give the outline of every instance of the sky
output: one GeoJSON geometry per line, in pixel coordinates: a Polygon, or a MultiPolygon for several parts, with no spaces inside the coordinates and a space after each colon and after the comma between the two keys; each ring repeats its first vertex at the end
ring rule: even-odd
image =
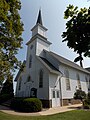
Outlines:
{"type": "MultiPolygon", "coordinates": [[[[42,14],[43,23],[46,28],[48,28],[47,37],[48,39],[52,44],[50,48],[50,50],[72,61],[74,61],[75,57],[78,56],[77,54],[73,52],[73,50],[68,48],[65,42],[62,42],[62,40],[61,33],[65,31],[65,27],[66,21],[64,18],[64,11],[65,11],[67,6],[70,4],[74,5],[75,6],[79,6],[77,7],[82,8],[84,7],[89,8],[90,4],[90,1],[86,0],[21,0],[21,4],[22,6],[20,11],[21,21],[23,22],[24,26],[24,31],[22,36],[24,41],[23,42],[23,49],[20,50],[17,56],[19,60],[23,61],[24,60],[26,59],[27,49],[26,43],[30,40],[31,36],[31,29],[36,23],[37,18],[39,9],[41,8],[42,14]]],[[[90,58],[84,58],[83,64],[85,68],[88,67],[90,67],[90,58]]],[[[78,62],[77,64],[79,64],[78,62]]]]}

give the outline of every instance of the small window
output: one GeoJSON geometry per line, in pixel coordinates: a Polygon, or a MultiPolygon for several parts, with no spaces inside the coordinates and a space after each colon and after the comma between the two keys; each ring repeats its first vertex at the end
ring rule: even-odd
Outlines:
{"type": "Polygon", "coordinates": [[[87,76],[85,76],[85,77],[87,88],[89,87],[89,82],[87,76]]]}
{"type": "Polygon", "coordinates": [[[88,90],[90,90],[90,77],[89,80],[89,85],[88,90]]]}
{"type": "Polygon", "coordinates": [[[66,82],[66,90],[70,90],[70,82],[69,75],[69,71],[67,70],[64,71],[66,82]]]}
{"type": "Polygon", "coordinates": [[[30,55],[29,60],[29,68],[31,68],[32,62],[32,55],[30,55]]]}
{"type": "Polygon", "coordinates": [[[57,98],[59,98],[59,91],[57,91],[57,98]]]}
{"type": "Polygon", "coordinates": [[[40,70],[39,75],[39,88],[42,88],[43,86],[43,70],[40,70]]]}
{"type": "Polygon", "coordinates": [[[81,85],[80,78],[79,74],[77,74],[77,80],[78,88],[81,89],[81,85]]]}
{"type": "Polygon", "coordinates": [[[28,75],[27,82],[30,82],[31,81],[31,77],[29,76],[28,75]]]}
{"type": "Polygon", "coordinates": [[[31,50],[33,47],[33,45],[31,45],[30,48],[31,50]]]}
{"type": "Polygon", "coordinates": [[[52,92],[52,97],[55,98],[55,91],[52,92]]]}

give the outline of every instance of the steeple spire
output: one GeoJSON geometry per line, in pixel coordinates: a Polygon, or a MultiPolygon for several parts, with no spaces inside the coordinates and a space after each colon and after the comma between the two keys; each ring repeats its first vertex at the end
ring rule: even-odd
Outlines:
{"type": "Polygon", "coordinates": [[[40,8],[39,12],[36,24],[40,24],[43,25],[42,21],[41,10],[40,8]]]}

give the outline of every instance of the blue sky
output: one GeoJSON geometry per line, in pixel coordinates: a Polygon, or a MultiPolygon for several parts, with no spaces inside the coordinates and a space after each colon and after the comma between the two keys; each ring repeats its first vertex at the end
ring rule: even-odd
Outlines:
{"type": "MultiPolygon", "coordinates": [[[[77,54],[72,51],[74,50],[69,49],[66,44],[67,43],[62,43],[61,33],[65,31],[65,26],[66,20],[64,20],[63,15],[64,17],[64,12],[69,4],[73,4],[74,6],[78,6],[80,8],[87,7],[88,9],[90,5],[90,1],[87,2],[87,0],[21,0],[22,7],[20,11],[21,19],[24,24],[24,30],[23,35],[22,35],[24,40],[23,43],[23,49],[19,51],[18,55],[19,60],[20,60],[24,61],[22,60],[26,59],[27,46],[25,45],[28,40],[30,40],[31,36],[31,28],[35,25],[39,9],[41,6],[42,13],[43,23],[46,28],[48,28],[47,37],[50,42],[52,42],[51,48],[50,50],[57,53],[62,56],[72,61],[73,61],[77,54]]],[[[84,58],[84,67],[90,67],[90,58],[84,58]]]]}

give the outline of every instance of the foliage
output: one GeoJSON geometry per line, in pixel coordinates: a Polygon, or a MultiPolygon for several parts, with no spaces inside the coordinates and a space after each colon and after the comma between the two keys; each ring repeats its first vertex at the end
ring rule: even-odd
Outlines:
{"type": "Polygon", "coordinates": [[[10,105],[12,109],[19,110],[17,111],[22,111],[23,107],[23,102],[24,98],[13,98],[11,102],[11,105],[10,105]]]}
{"type": "Polygon", "coordinates": [[[19,10],[21,9],[21,5],[20,0],[0,0],[0,81],[6,80],[8,75],[12,73],[12,71],[13,71],[18,68],[21,63],[18,60],[16,56],[16,55],[18,52],[18,51],[21,47],[22,41],[22,37],[21,37],[23,29],[23,25],[20,19],[19,10]]]}
{"type": "Polygon", "coordinates": [[[9,74],[8,78],[3,85],[3,87],[1,91],[1,94],[9,94],[13,96],[14,92],[13,94],[13,76],[10,76],[9,74]]]}
{"type": "Polygon", "coordinates": [[[4,94],[0,95],[0,104],[7,101],[13,97],[11,94],[4,94]]]}
{"type": "Polygon", "coordinates": [[[76,92],[74,94],[74,99],[80,99],[81,101],[86,98],[86,93],[80,89],[76,90],[76,92]]]}
{"type": "Polygon", "coordinates": [[[74,59],[76,60],[74,60],[75,62],[80,61],[81,68],[83,65],[82,66],[83,54],[86,58],[86,56],[90,57],[90,7],[89,9],[85,8],[80,8],[82,9],[78,10],[78,7],[74,7],[73,5],[69,5],[64,13],[64,19],[68,19],[67,23],[66,24],[66,32],[63,32],[62,37],[64,38],[63,41],[63,42],[67,42],[67,46],[72,49],[74,49],[74,51],[78,54],[80,55],[74,59]]]}
{"type": "Polygon", "coordinates": [[[90,91],[87,95],[87,97],[83,102],[83,108],[86,109],[90,109],[90,91]]]}
{"type": "Polygon", "coordinates": [[[87,99],[90,100],[90,91],[87,95],[87,99]]]}
{"type": "Polygon", "coordinates": [[[90,99],[85,99],[83,102],[83,108],[86,109],[90,109],[90,99]]]}
{"type": "Polygon", "coordinates": [[[42,110],[42,104],[40,100],[36,98],[14,98],[11,103],[11,107],[14,109],[25,112],[37,112],[42,110]]]}

